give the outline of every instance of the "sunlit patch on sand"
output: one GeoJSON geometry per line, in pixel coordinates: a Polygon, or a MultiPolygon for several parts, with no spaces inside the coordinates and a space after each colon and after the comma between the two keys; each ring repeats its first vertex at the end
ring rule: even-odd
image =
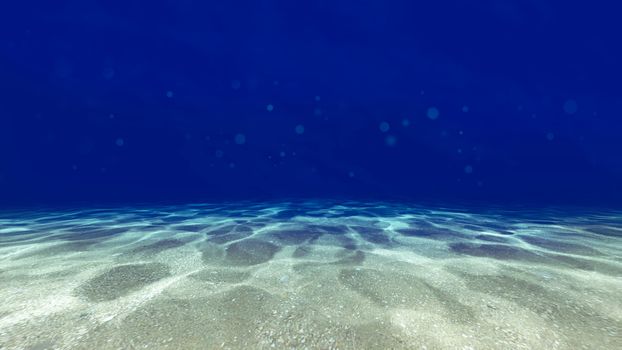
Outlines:
{"type": "Polygon", "coordinates": [[[407,349],[419,348],[528,349],[622,349],[622,213],[602,211],[527,210],[517,211],[470,208],[447,209],[399,204],[317,201],[289,203],[259,203],[249,202],[110,209],[2,212],[0,223],[0,349],[76,348],[81,349],[158,348],[203,349],[207,348],[356,349],[366,348],[407,349]]]}

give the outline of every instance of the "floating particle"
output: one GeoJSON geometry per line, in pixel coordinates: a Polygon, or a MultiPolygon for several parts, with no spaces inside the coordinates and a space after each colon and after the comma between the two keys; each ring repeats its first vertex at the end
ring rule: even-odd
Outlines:
{"type": "Polygon", "coordinates": [[[268,104],[266,107],[266,109],[268,112],[272,112],[274,110],[274,106],[272,104],[268,104]]]}
{"type": "Polygon", "coordinates": [[[279,157],[285,157],[286,155],[287,154],[283,151],[281,151],[279,155],[281,156],[279,157]]]}
{"type": "Polygon", "coordinates": [[[318,102],[320,101],[320,96],[318,95],[315,96],[315,101],[318,102]]]}
{"type": "Polygon", "coordinates": [[[304,133],[305,129],[303,125],[300,124],[296,126],[295,129],[296,134],[299,134],[300,135],[304,133]]]}
{"type": "Polygon", "coordinates": [[[166,96],[169,98],[172,98],[174,96],[173,91],[170,91],[170,90],[166,92],[166,96]]]}
{"type": "Polygon", "coordinates": [[[246,85],[249,90],[254,90],[258,88],[259,83],[257,79],[249,78],[251,79],[247,79],[245,82],[246,85]]]}
{"type": "Polygon", "coordinates": [[[351,170],[348,174],[349,177],[352,178],[355,176],[354,172],[352,171],[351,170]]]}
{"type": "Polygon", "coordinates": [[[550,132],[549,131],[546,135],[547,140],[551,141],[554,140],[555,136],[554,133],[550,132]]]}
{"type": "Polygon", "coordinates": [[[439,110],[435,107],[431,107],[427,109],[427,117],[432,120],[434,120],[438,118],[439,116],[439,110]]]}
{"type": "Polygon", "coordinates": [[[469,107],[465,105],[462,107],[462,112],[466,113],[469,112],[469,107]]]}
{"type": "Polygon", "coordinates": [[[473,172],[473,167],[471,165],[467,165],[466,167],[465,165],[464,172],[467,174],[472,174],[473,172]]]}
{"type": "Polygon", "coordinates": [[[246,140],[246,138],[244,134],[238,133],[237,135],[236,133],[234,140],[236,144],[241,145],[245,144],[246,140]]]}
{"type": "Polygon", "coordinates": [[[115,75],[115,70],[112,68],[105,68],[102,73],[104,79],[109,80],[113,79],[115,75]]]}
{"type": "Polygon", "coordinates": [[[237,90],[240,89],[241,86],[241,82],[238,80],[232,80],[231,83],[231,87],[233,90],[237,90]]]}
{"type": "Polygon", "coordinates": [[[379,128],[381,132],[385,132],[389,131],[390,127],[389,123],[387,122],[382,122],[379,124],[379,128]]]}
{"type": "Polygon", "coordinates": [[[320,116],[324,113],[323,112],[320,108],[315,108],[314,111],[314,115],[316,116],[320,116]]]}
{"type": "Polygon", "coordinates": [[[571,115],[576,113],[578,109],[578,106],[576,101],[572,99],[569,99],[564,102],[563,109],[567,114],[571,115]]]}
{"type": "Polygon", "coordinates": [[[409,119],[403,119],[402,122],[402,126],[407,127],[411,124],[410,123],[409,119]]]}
{"type": "Polygon", "coordinates": [[[397,142],[397,138],[396,137],[392,135],[388,135],[385,139],[385,142],[387,146],[391,147],[395,146],[397,142]]]}
{"type": "Polygon", "coordinates": [[[120,147],[124,145],[124,139],[122,138],[117,138],[115,142],[116,145],[120,147]]]}
{"type": "Polygon", "coordinates": [[[215,152],[215,156],[218,158],[222,158],[224,154],[225,153],[221,150],[216,150],[215,152]]]}
{"type": "Polygon", "coordinates": [[[55,66],[55,74],[60,78],[65,79],[70,77],[72,73],[72,68],[71,66],[68,62],[60,60],[56,62],[55,66]]]}
{"type": "Polygon", "coordinates": [[[235,168],[235,162],[234,164],[233,162],[229,164],[230,169],[231,168],[235,168]]]}

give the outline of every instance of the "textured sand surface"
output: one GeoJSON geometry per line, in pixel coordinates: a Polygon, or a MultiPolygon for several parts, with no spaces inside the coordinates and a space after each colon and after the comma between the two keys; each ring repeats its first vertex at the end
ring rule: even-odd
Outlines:
{"type": "Polygon", "coordinates": [[[622,212],[575,210],[508,211],[476,208],[456,210],[393,204],[309,202],[301,203],[245,203],[79,210],[0,212],[0,349],[122,349],[145,348],[196,349],[279,349],[622,349],[622,212]]]}

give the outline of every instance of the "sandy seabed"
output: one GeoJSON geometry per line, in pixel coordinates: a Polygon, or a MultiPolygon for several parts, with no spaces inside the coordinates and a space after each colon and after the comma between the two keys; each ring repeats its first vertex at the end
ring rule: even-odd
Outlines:
{"type": "Polygon", "coordinates": [[[7,211],[0,213],[0,349],[326,349],[622,349],[622,212],[596,210],[510,210],[473,208],[447,209],[390,203],[326,202],[236,203],[70,210],[7,211]]]}

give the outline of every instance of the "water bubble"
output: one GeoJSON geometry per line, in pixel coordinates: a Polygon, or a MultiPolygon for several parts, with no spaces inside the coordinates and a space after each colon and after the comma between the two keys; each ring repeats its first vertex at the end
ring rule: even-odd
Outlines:
{"type": "Polygon", "coordinates": [[[104,78],[104,79],[109,80],[113,79],[115,75],[115,70],[112,68],[108,67],[103,70],[102,74],[104,78]]]}
{"type": "Polygon", "coordinates": [[[67,62],[62,60],[60,60],[56,62],[55,67],[55,72],[56,76],[62,79],[65,79],[70,77],[72,73],[72,69],[71,65],[67,62]]]}
{"type": "Polygon", "coordinates": [[[246,140],[246,138],[244,134],[238,133],[240,134],[236,134],[234,140],[236,144],[241,145],[245,144],[246,140]]]}
{"type": "Polygon", "coordinates": [[[241,82],[238,80],[232,80],[231,83],[231,88],[235,90],[236,90],[240,89],[241,85],[241,82]]]}
{"type": "Polygon", "coordinates": [[[300,134],[299,135],[303,134],[305,130],[304,126],[299,124],[299,125],[296,126],[295,129],[296,134],[300,134]]]}
{"type": "Polygon", "coordinates": [[[404,119],[402,120],[402,124],[404,127],[408,127],[410,124],[410,123],[409,119],[404,119]]]}
{"type": "Polygon", "coordinates": [[[431,107],[427,109],[427,117],[432,120],[434,120],[438,118],[439,116],[439,110],[435,107],[431,107]]]}
{"type": "Polygon", "coordinates": [[[576,101],[572,99],[567,99],[569,100],[566,100],[563,106],[564,112],[571,115],[576,113],[578,109],[578,106],[576,101]]]}
{"type": "Polygon", "coordinates": [[[472,174],[473,172],[473,167],[471,165],[467,165],[466,167],[465,165],[464,172],[467,174],[472,174]]]}
{"type": "Polygon", "coordinates": [[[351,170],[348,174],[349,177],[352,178],[355,176],[354,172],[352,171],[351,170]]]}
{"type": "Polygon", "coordinates": [[[547,140],[551,141],[554,140],[555,136],[554,133],[550,132],[549,131],[546,135],[547,140]]]}
{"type": "Polygon", "coordinates": [[[462,107],[462,112],[466,113],[469,112],[469,107],[465,105],[462,107]]]}
{"type": "Polygon", "coordinates": [[[379,128],[381,132],[385,132],[389,131],[390,127],[389,123],[385,122],[381,122],[379,125],[379,128]]]}
{"type": "Polygon", "coordinates": [[[385,142],[387,146],[391,147],[395,146],[397,142],[397,138],[396,137],[392,135],[388,135],[385,139],[385,142]]]}
{"type": "Polygon", "coordinates": [[[124,145],[124,139],[122,138],[117,138],[115,142],[116,145],[120,147],[124,145]]]}
{"type": "Polygon", "coordinates": [[[166,96],[169,98],[172,98],[174,96],[173,91],[170,91],[170,90],[166,92],[166,96]]]}
{"type": "Polygon", "coordinates": [[[266,109],[268,112],[272,112],[274,110],[274,106],[272,104],[268,104],[266,107],[266,109]]]}
{"type": "Polygon", "coordinates": [[[222,158],[224,154],[225,153],[221,150],[216,150],[215,152],[215,156],[218,158],[222,158]]]}
{"type": "Polygon", "coordinates": [[[321,98],[320,97],[319,95],[316,95],[314,99],[315,99],[316,102],[319,102],[321,98]]]}
{"type": "Polygon", "coordinates": [[[286,155],[287,154],[283,151],[281,151],[279,155],[281,156],[279,157],[285,157],[286,155]]]}

